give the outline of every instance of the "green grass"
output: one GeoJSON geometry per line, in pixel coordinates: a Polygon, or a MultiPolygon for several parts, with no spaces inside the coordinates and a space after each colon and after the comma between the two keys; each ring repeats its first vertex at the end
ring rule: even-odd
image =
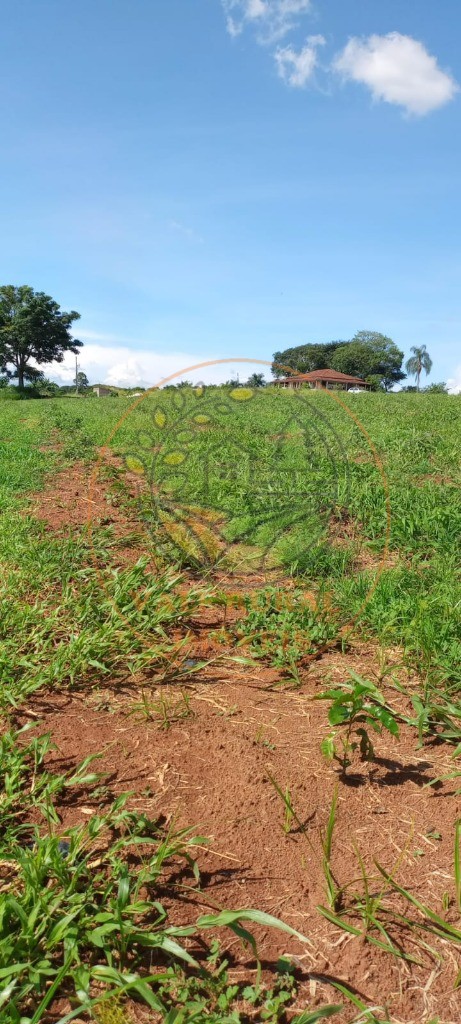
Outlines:
{"type": "MultiPolygon", "coordinates": [[[[20,730],[19,715],[37,690],[89,686],[105,677],[123,685],[147,670],[154,686],[172,679],[180,684],[174,702],[145,695],[131,710],[165,728],[191,711],[180,686],[188,679],[187,643],[190,618],[202,608],[224,600],[213,581],[213,569],[237,573],[262,567],[295,577],[295,590],[279,593],[275,584],[259,590],[232,631],[252,654],[279,668],[298,686],[300,666],[330,643],[344,642],[356,631],[384,647],[399,645],[403,662],[419,671],[423,685],[413,696],[413,714],[408,720],[421,744],[444,740],[458,752],[461,741],[461,575],[459,561],[461,522],[459,447],[461,400],[442,396],[382,395],[332,396],[308,393],[300,398],[272,389],[253,395],[184,390],[150,394],[134,407],[130,399],[2,403],[0,411],[0,536],[2,643],[0,650],[0,710],[3,714],[0,864],[0,999],[4,1024],[40,1024],[55,996],[72,995],[80,1005],[65,1018],[113,1011],[113,1022],[127,993],[147,1002],[167,1023],[239,1021],[249,1005],[263,1020],[282,1021],[295,989],[289,978],[275,981],[272,989],[233,990],[225,962],[211,944],[207,970],[192,965],[187,942],[194,932],[172,929],[157,892],[179,864],[197,885],[193,848],[199,838],[129,811],[126,796],[108,802],[106,811],[62,834],[58,809],[70,791],[106,783],[89,760],[63,776],[48,768],[51,739],[39,729],[20,730]],[[118,568],[116,540],[105,527],[74,529],[71,535],[53,536],[32,515],[27,496],[41,488],[46,475],[82,459],[90,477],[101,445],[109,445],[122,461],[122,471],[105,467],[108,484],[130,512],[123,467],[141,474],[146,490],[139,510],[145,526],[146,556],[127,568],[118,568]],[[147,556],[154,546],[159,554],[159,570],[152,575],[147,556]]],[[[390,949],[387,911],[372,893],[362,863],[360,891],[339,890],[332,872],[333,806],[322,846],[330,906],[328,912],[390,949]],[[348,895],[350,914],[342,914],[337,901],[348,895]]],[[[419,914],[417,945],[424,930],[457,946],[460,930],[414,898],[378,865],[386,885],[419,914]]],[[[226,924],[255,951],[251,923],[275,924],[252,910],[204,917],[196,924],[202,931],[226,924]]],[[[284,804],[284,832],[297,820],[289,789],[274,784],[284,804]]],[[[460,908],[460,823],[455,826],[455,903],[460,908]]],[[[324,1018],[338,1008],[302,1013],[297,1024],[324,1018]]],[[[379,1019],[357,1003],[363,1019],[379,1019]]]]}
{"type": "MultiPolygon", "coordinates": [[[[259,557],[279,564],[305,582],[330,591],[345,623],[360,618],[361,628],[387,645],[401,644],[413,665],[443,669],[459,685],[461,656],[461,575],[459,563],[461,524],[459,441],[461,430],[461,400],[457,397],[413,395],[338,395],[350,413],[325,394],[305,393],[299,401],[294,395],[268,390],[242,402],[235,401],[228,393],[210,388],[200,395],[189,389],[152,393],[135,405],[125,398],[110,402],[81,399],[77,410],[63,399],[33,405],[34,418],[54,424],[68,437],[72,434],[74,447],[108,443],[120,456],[140,468],[156,495],[144,504],[145,527],[158,542],[162,536],[169,559],[197,568],[204,546],[197,543],[197,529],[187,521],[191,508],[215,513],[223,518],[211,532],[223,539],[228,552],[240,554],[242,544],[256,565],[259,557]],[[329,533],[331,512],[339,524],[342,544],[331,544],[329,533]],[[370,567],[357,569],[357,548],[361,543],[369,554],[370,567]],[[165,520],[176,520],[176,541],[166,536],[165,520]],[[355,538],[344,528],[354,523],[355,538]]],[[[6,411],[10,420],[33,404],[16,403],[6,411]]],[[[25,482],[24,475],[17,483],[20,491],[25,482]]]]}
{"type": "MultiPolygon", "coordinates": [[[[191,936],[227,926],[258,955],[251,929],[253,923],[298,935],[280,921],[250,908],[202,917],[193,927],[173,928],[157,893],[179,872],[186,890],[200,883],[194,856],[195,846],[207,841],[128,810],[129,793],[115,799],[97,769],[97,757],[88,758],[67,774],[58,774],[47,766],[53,747],[50,737],[37,726],[19,727],[18,718],[37,689],[84,688],[106,676],[120,685],[144,669],[154,684],[191,677],[185,650],[189,618],[208,602],[220,601],[213,588],[199,583],[181,589],[182,575],[173,564],[149,573],[146,557],[124,571],[117,567],[117,553],[104,530],[74,529],[71,535],[53,535],[28,512],[28,494],[40,489],[47,474],[70,466],[77,457],[90,464],[94,446],[83,414],[76,417],[57,403],[6,403],[2,408],[2,459],[0,465],[0,491],[4,514],[0,528],[2,643],[0,651],[0,704],[4,726],[0,746],[0,1018],[7,1024],[40,1024],[54,999],[66,995],[79,1005],[62,1020],[98,1013],[103,1021],[105,1005],[120,1008],[127,995],[144,1001],[166,1021],[240,1021],[239,1005],[257,1007],[262,1019],[275,1022],[285,1019],[285,1008],[297,995],[294,978],[280,974],[272,988],[231,986],[216,943],[207,969],[202,969],[186,947],[191,936]],[[94,812],[85,824],[63,830],[60,811],[70,790],[91,801],[92,789],[104,796],[104,812],[94,812]]],[[[162,696],[155,706],[148,700],[132,710],[155,717],[162,728],[189,712],[187,693],[170,706],[162,696]]]]}

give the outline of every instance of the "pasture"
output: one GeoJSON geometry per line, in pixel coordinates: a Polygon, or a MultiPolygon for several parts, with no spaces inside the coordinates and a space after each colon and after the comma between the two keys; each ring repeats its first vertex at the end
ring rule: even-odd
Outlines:
{"type": "Polygon", "coordinates": [[[0,403],[2,622],[1,670],[2,772],[0,855],[0,999],[4,1024],[97,1020],[98,1024],[293,1022],[457,1022],[461,981],[461,601],[460,398],[443,395],[285,393],[204,387],[154,391],[137,400],[89,398],[0,403]]]}

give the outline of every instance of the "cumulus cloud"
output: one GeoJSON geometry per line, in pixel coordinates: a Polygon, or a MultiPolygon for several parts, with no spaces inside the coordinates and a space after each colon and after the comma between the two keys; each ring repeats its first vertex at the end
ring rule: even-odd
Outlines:
{"type": "Polygon", "coordinates": [[[455,374],[453,378],[448,379],[447,384],[448,391],[453,394],[461,394],[461,365],[455,368],[454,374],[455,374]]]}
{"type": "Polygon", "coordinates": [[[298,24],[300,18],[311,9],[311,0],[221,0],[226,16],[227,29],[230,35],[235,36],[239,35],[246,27],[251,26],[256,29],[260,42],[271,43],[281,39],[294,27],[298,24]]]}
{"type": "Polygon", "coordinates": [[[324,36],[309,36],[305,46],[298,52],[289,46],[277,49],[274,56],[276,61],[278,73],[284,82],[290,86],[297,88],[304,87],[313,74],[318,62],[317,48],[325,44],[324,36]]]}
{"type": "MultiPolygon", "coordinates": [[[[91,384],[102,383],[114,386],[127,387],[150,387],[158,384],[166,377],[174,373],[180,374],[173,383],[185,378],[194,382],[219,383],[235,377],[239,374],[241,380],[245,380],[253,370],[260,371],[266,368],[255,365],[239,363],[238,359],[193,371],[186,368],[207,361],[207,356],[200,353],[185,353],[180,351],[164,353],[121,344],[105,345],[90,343],[81,348],[78,358],[80,369],[85,372],[91,384]]],[[[61,384],[71,385],[75,376],[75,355],[67,353],[62,363],[55,362],[41,368],[47,377],[61,384]]]]}
{"type": "Polygon", "coordinates": [[[453,99],[459,88],[453,77],[439,67],[436,58],[429,53],[421,42],[393,31],[385,36],[373,35],[366,39],[352,38],[333,62],[333,69],[347,79],[362,83],[370,89],[374,98],[401,106],[410,114],[422,116],[444,105],[453,99]]]}

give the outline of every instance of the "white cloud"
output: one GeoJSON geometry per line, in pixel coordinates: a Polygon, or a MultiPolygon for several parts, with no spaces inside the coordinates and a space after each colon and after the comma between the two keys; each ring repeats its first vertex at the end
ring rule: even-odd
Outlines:
{"type": "Polygon", "coordinates": [[[308,37],[306,44],[298,53],[291,47],[278,48],[274,54],[279,75],[285,83],[293,87],[300,88],[304,87],[313,74],[318,63],[317,48],[325,44],[325,38],[319,35],[308,37]]]}
{"type": "MultiPolygon", "coordinates": [[[[176,373],[180,374],[172,383],[178,382],[181,378],[208,383],[218,383],[239,376],[244,382],[253,371],[264,372],[269,376],[269,367],[242,363],[236,358],[214,366],[209,366],[190,372],[186,368],[207,361],[207,356],[200,353],[169,352],[167,353],[141,349],[126,345],[103,345],[88,343],[81,349],[78,357],[79,367],[87,376],[91,384],[102,383],[124,387],[150,387],[156,385],[171,374],[176,373]]],[[[75,356],[71,353],[67,353],[62,363],[55,362],[41,367],[47,378],[54,380],[60,384],[71,384],[75,376],[75,356]]]]}
{"type": "Polygon", "coordinates": [[[450,393],[455,394],[461,394],[461,364],[454,371],[455,376],[447,380],[447,386],[450,393]]]}
{"type": "Polygon", "coordinates": [[[374,98],[401,106],[409,113],[422,116],[442,106],[453,99],[459,88],[453,77],[440,68],[435,57],[428,52],[422,43],[408,36],[394,32],[385,36],[373,35],[366,39],[352,38],[333,62],[333,68],[347,79],[362,83],[370,89],[374,98]]]}
{"type": "Polygon", "coordinates": [[[300,18],[311,9],[311,0],[221,0],[226,16],[227,29],[230,35],[237,36],[248,26],[255,28],[260,42],[269,43],[282,39],[292,28],[298,24],[300,18]]]}

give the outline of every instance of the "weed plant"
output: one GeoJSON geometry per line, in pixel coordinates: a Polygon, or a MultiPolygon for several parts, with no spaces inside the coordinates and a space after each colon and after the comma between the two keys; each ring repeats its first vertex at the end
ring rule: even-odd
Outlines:
{"type": "Polygon", "coordinates": [[[284,592],[273,587],[266,587],[253,596],[245,598],[246,617],[236,623],[235,627],[238,637],[246,638],[253,656],[264,658],[273,666],[284,669],[299,683],[297,667],[302,660],[315,653],[337,635],[337,630],[328,613],[320,607],[313,607],[299,590],[284,592]]]}
{"type": "Polygon", "coordinates": [[[399,727],[397,717],[390,706],[386,704],[384,696],[375,683],[363,679],[354,672],[350,672],[351,681],[317,695],[315,699],[331,701],[328,716],[329,723],[336,728],[324,739],[321,746],[322,752],[329,761],[338,760],[342,776],[346,776],[347,770],[351,764],[351,755],[358,750],[362,761],[373,761],[375,756],[373,744],[370,735],[370,729],[381,735],[383,727],[395,737],[399,738],[399,727]],[[337,727],[343,727],[340,733],[337,727]]]}

